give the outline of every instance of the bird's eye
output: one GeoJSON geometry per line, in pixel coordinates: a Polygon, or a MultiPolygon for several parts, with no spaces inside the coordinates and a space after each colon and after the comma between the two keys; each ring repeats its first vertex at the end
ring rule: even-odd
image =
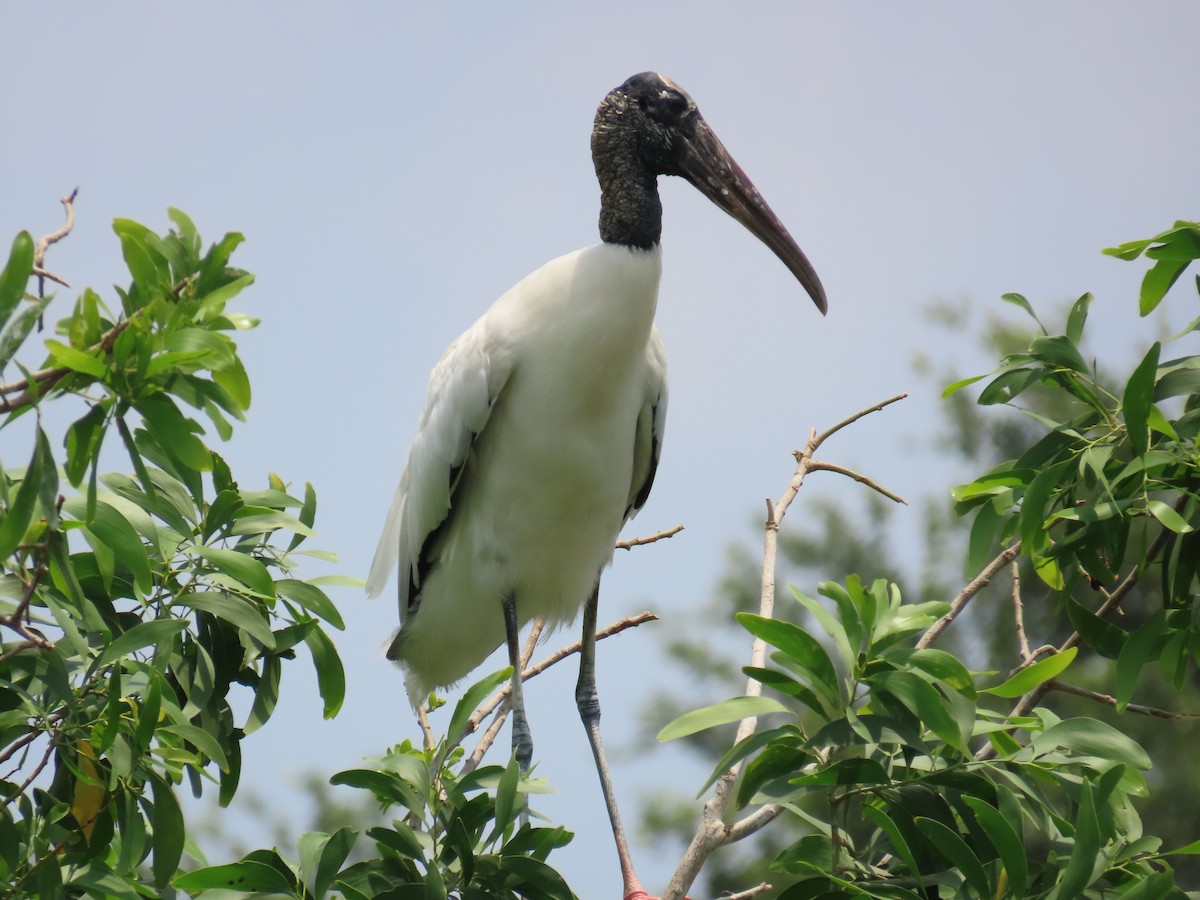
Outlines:
{"type": "Polygon", "coordinates": [[[676,115],[682,115],[686,110],[688,106],[688,101],[680,94],[672,91],[664,90],[659,95],[660,102],[664,109],[676,115]]]}

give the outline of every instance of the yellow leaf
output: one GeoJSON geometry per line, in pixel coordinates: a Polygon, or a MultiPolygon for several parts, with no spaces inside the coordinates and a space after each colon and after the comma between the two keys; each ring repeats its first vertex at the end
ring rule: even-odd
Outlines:
{"type": "Polygon", "coordinates": [[[76,766],[78,770],[87,780],[76,778],[71,807],[72,814],[80,825],[86,838],[90,840],[96,821],[105,799],[105,790],[100,784],[100,774],[95,764],[96,756],[94,747],[89,740],[81,739],[76,742],[77,751],[76,766]]]}

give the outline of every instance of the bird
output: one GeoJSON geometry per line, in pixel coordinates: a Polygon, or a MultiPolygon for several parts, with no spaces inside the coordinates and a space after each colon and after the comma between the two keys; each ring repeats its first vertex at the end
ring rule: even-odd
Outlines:
{"type": "Polygon", "coordinates": [[[600,708],[595,686],[595,641],[600,575],[612,559],[618,533],[648,500],[660,460],[668,405],[667,355],[654,321],[661,270],[659,175],[681,176],[768,246],[800,282],[823,316],[828,309],[824,288],[804,253],[705,121],[690,95],[663,74],[643,71],[608,92],[596,111],[590,147],[600,188],[599,243],[556,258],[515,284],[447,348],[431,374],[425,403],[368,577],[367,594],[378,596],[398,566],[400,622],[386,655],[405,670],[408,695],[416,706],[433,690],[454,685],[501,645],[506,645],[512,672],[513,753],[524,773],[530,767],[533,747],[521,689],[519,630],[538,617],[551,627],[571,623],[583,609],[583,635],[576,703],[591,745],[628,895],[640,889],[628,853],[599,733],[600,708]]]}

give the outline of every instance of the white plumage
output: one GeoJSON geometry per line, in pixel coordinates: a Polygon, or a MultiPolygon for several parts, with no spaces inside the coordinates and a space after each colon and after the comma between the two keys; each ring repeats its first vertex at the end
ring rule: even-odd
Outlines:
{"type": "Polygon", "coordinates": [[[662,251],[603,243],[557,258],[520,281],[447,349],[431,375],[425,408],[370,572],[368,593],[378,595],[398,561],[400,570],[399,598],[402,627],[388,654],[404,664],[410,697],[417,704],[433,689],[456,683],[505,640],[502,600],[515,595],[520,624],[541,616],[552,626],[571,622],[587,599],[623,525],[644,504],[660,453],[667,405],[666,357],[654,323],[662,251]]]}

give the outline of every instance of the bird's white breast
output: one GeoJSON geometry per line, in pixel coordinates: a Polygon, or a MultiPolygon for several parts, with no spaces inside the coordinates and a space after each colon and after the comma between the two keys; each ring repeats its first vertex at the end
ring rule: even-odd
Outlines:
{"type": "Polygon", "coordinates": [[[419,598],[419,608],[404,626],[402,654],[414,699],[433,687],[456,682],[505,639],[501,603],[507,595],[515,597],[521,623],[540,616],[555,624],[572,620],[589,595],[602,568],[609,560],[629,502],[636,424],[645,396],[647,346],[652,330],[661,265],[660,249],[640,250],[604,244],[560,257],[527,277],[497,301],[475,325],[490,356],[504,360],[512,369],[464,468],[444,535],[419,598]]]}

